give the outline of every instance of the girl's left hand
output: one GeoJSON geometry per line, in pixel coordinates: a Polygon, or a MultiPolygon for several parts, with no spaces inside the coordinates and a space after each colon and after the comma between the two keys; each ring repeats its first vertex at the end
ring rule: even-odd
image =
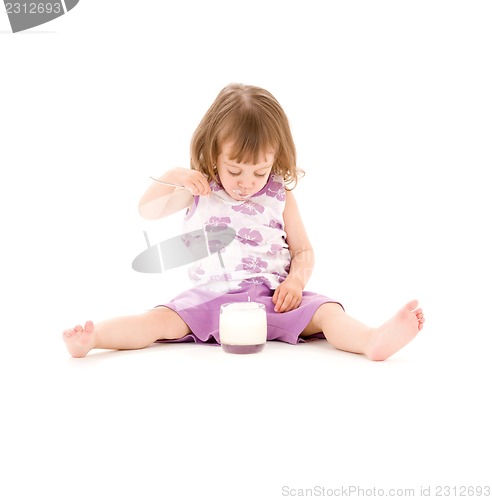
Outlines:
{"type": "Polygon", "coordinates": [[[286,312],[297,308],[300,306],[302,299],[302,286],[294,280],[286,278],[276,289],[272,298],[273,304],[274,302],[276,312],[286,312]]]}

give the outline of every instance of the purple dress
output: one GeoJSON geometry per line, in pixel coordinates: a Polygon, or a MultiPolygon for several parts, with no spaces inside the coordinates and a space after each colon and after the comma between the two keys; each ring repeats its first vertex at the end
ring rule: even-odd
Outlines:
{"type": "Polygon", "coordinates": [[[212,194],[208,197],[195,197],[193,204],[185,216],[184,231],[190,234],[199,229],[204,229],[207,235],[210,255],[198,260],[189,268],[189,276],[195,286],[179,295],[169,302],[157,307],[167,307],[175,311],[189,327],[192,333],[175,340],[159,340],[159,342],[192,342],[216,345],[220,344],[219,325],[220,305],[229,302],[255,301],[265,304],[267,316],[267,339],[281,341],[293,344],[324,337],[323,333],[301,338],[301,334],[320,305],[329,302],[338,302],[326,296],[304,290],[301,305],[296,309],[281,313],[275,312],[272,297],[276,288],[288,275],[290,264],[290,255],[284,229],[283,213],[285,205],[285,187],[282,177],[272,174],[263,189],[247,200],[237,201],[230,197],[220,185],[211,182],[212,194]],[[212,251],[212,245],[220,231],[235,231],[235,236],[231,244],[212,251]]]}

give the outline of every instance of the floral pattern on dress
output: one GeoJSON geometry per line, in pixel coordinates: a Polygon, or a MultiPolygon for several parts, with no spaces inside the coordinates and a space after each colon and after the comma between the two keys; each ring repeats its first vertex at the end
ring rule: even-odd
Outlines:
{"type": "Polygon", "coordinates": [[[204,238],[203,234],[198,234],[195,232],[189,232],[191,233],[186,233],[181,236],[181,240],[186,247],[190,247],[193,242],[195,246],[199,244],[196,242],[198,242],[204,238]]]}
{"type": "Polygon", "coordinates": [[[197,264],[199,265],[193,266],[188,270],[188,274],[191,280],[193,281],[197,281],[201,280],[204,276],[206,271],[202,268],[201,264],[197,264]]]}
{"type": "Polygon", "coordinates": [[[267,255],[277,255],[281,252],[284,247],[283,245],[277,244],[271,244],[270,249],[267,253],[267,255]]]}
{"type": "Polygon", "coordinates": [[[272,274],[278,281],[280,283],[284,281],[285,280],[285,276],[284,276],[279,273],[275,271],[273,271],[272,274]]]}
{"type": "Polygon", "coordinates": [[[247,244],[253,246],[258,246],[261,241],[263,241],[263,237],[259,231],[244,227],[239,230],[237,234],[237,238],[242,242],[240,243],[247,244]]]}
{"type": "Polygon", "coordinates": [[[262,214],[265,209],[262,205],[255,203],[250,200],[247,200],[239,205],[231,207],[233,211],[242,213],[248,215],[253,215],[262,214]]]}
{"type": "Polygon", "coordinates": [[[209,239],[208,241],[208,245],[209,251],[211,254],[219,252],[223,252],[225,250],[226,246],[222,240],[218,239],[213,240],[209,239]]]}
{"type": "Polygon", "coordinates": [[[276,181],[272,181],[270,185],[268,187],[265,194],[270,197],[273,197],[280,201],[284,201],[285,199],[285,190],[281,182],[276,181]]]}
{"type": "Polygon", "coordinates": [[[283,225],[282,223],[275,220],[276,219],[271,219],[269,223],[268,227],[275,229],[278,229],[283,230],[283,225]]]}
{"type": "Polygon", "coordinates": [[[223,217],[211,216],[205,224],[205,230],[208,232],[215,232],[222,231],[228,228],[232,220],[228,217],[223,217]]]}
{"type": "Polygon", "coordinates": [[[244,280],[239,283],[239,287],[242,288],[249,288],[249,285],[253,284],[256,285],[265,285],[269,287],[271,286],[270,280],[267,277],[263,276],[258,276],[250,278],[244,280]]]}
{"type": "Polygon", "coordinates": [[[262,260],[258,257],[246,257],[241,259],[241,263],[234,269],[238,271],[243,270],[253,273],[262,272],[266,270],[268,263],[262,260]]]}
{"type": "Polygon", "coordinates": [[[223,189],[221,185],[219,185],[216,181],[212,180],[209,185],[210,185],[211,191],[217,192],[222,190],[223,189]]]}
{"type": "Polygon", "coordinates": [[[265,285],[274,290],[285,279],[290,260],[282,216],[285,205],[285,192],[283,178],[272,174],[264,189],[252,198],[238,201],[228,196],[220,182],[209,182],[212,192],[209,197],[196,197],[196,208],[185,220],[185,226],[190,232],[183,244],[192,247],[203,243],[196,241],[194,237],[204,238],[204,244],[208,244],[209,256],[191,265],[189,274],[194,285],[225,286],[227,290],[239,283],[265,285]]]}
{"type": "Polygon", "coordinates": [[[216,282],[229,281],[233,278],[232,277],[230,273],[221,273],[223,274],[214,275],[210,275],[210,282],[216,282]]]}

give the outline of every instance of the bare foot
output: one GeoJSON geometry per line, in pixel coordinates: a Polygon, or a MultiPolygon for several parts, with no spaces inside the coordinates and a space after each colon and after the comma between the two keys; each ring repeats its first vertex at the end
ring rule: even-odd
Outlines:
{"type": "Polygon", "coordinates": [[[63,333],[63,338],[66,344],[68,350],[71,355],[76,358],[81,358],[86,356],[89,351],[93,348],[95,339],[94,330],[94,325],[92,321],[87,321],[83,329],[79,324],[75,328],[66,330],[63,333]]]}
{"type": "Polygon", "coordinates": [[[418,300],[413,300],[400,309],[393,317],[381,326],[372,331],[372,338],[365,353],[371,360],[377,361],[381,361],[386,359],[408,344],[418,333],[423,327],[425,319],[421,308],[418,307],[418,300]]]}

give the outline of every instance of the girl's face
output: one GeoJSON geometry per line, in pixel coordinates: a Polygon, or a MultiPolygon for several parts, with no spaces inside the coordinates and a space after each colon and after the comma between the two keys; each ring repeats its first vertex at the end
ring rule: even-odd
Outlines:
{"type": "Polygon", "coordinates": [[[233,144],[229,142],[223,145],[217,159],[216,165],[219,178],[222,185],[226,192],[235,200],[245,200],[259,191],[264,187],[268,180],[274,162],[275,156],[274,151],[269,151],[264,154],[259,155],[261,162],[256,164],[244,163],[240,163],[229,157],[229,153],[232,149],[233,144]]]}

